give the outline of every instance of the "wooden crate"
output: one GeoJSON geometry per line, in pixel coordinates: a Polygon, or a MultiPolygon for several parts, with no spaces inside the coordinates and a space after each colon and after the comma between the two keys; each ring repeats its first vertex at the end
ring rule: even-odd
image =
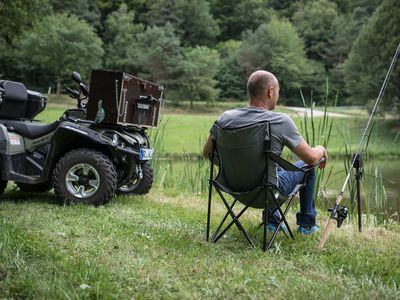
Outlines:
{"type": "Polygon", "coordinates": [[[91,76],[89,98],[87,106],[87,119],[102,123],[115,124],[127,126],[152,127],[157,127],[163,92],[163,86],[142,79],[134,76],[127,73],[110,71],[93,70],[91,76]]]}

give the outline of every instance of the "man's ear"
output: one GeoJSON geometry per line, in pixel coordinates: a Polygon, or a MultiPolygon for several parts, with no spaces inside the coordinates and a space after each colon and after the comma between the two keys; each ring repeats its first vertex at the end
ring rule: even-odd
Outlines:
{"type": "Polygon", "coordinates": [[[271,86],[269,87],[265,90],[265,94],[268,99],[271,99],[273,94],[272,88],[271,86]]]}

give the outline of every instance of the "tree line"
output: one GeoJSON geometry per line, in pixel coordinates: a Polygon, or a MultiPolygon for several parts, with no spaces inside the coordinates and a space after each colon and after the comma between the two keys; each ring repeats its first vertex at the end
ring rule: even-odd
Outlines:
{"type": "MultiPolygon", "coordinates": [[[[299,91],[312,96],[315,102],[323,101],[326,91],[338,96],[339,104],[367,104],[375,99],[391,58],[400,40],[400,1],[394,0],[152,0],[63,0],[10,0],[0,3],[0,78],[24,81],[26,85],[44,89],[49,85],[68,83],[71,72],[76,69],[87,79],[91,69],[107,69],[124,71],[166,85],[167,98],[175,101],[186,100],[224,101],[246,99],[245,86],[248,75],[256,69],[266,69],[276,74],[281,83],[281,102],[288,104],[300,104],[299,91]]],[[[386,107],[395,108],[400,105],[400,62],[396,68],[386,94],[386,107]]]]}

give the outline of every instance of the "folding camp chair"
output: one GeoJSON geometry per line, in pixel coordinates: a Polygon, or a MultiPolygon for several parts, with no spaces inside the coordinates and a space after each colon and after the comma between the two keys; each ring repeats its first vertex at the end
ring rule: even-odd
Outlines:
{"type": "Polygon", "coordinates": [[[294,239],[291,229],[286,219],[286,215],[296,194],[307,181],[307,172],[315,166],[299,168],[270,151],[271,130],[269,122],[262,122],[239,128],[221,128],[218,124],[213,124],[212,149],[210,156],[211,165],[210,170],[208,207],[206,241],[210,240],[211,202],[214,188],[225,206],[227,211],[211,237],[211,242],[216,242],[235,224],[242,233],[252,247],[256,247],[239,219],[249,207],[263,209],[263,246],[263,252],[270,248],[279,230],[283,231],[288,238],[294,239]],[[279,194],[276,184],[271,183],[268,178],[275,169],[277,164],[287,171],[305,172],[303,183],[297,185],[288,197],[283,197],[279,194]],[[270,217],[274,217],[277,225],[267,246],[267,224],[270,217]],[[234,213],[233,208],[238,200],[245,206],[238,214],[234,213]],[[229,204],[223,193],[229,194],[235,199],[229,204]],[[215,163],[219,166],[218,174],[214,180],[213,176],[215,163]],[[223,230],[222,228],[229,215],[233,219],[223,230]],[[281,218],[275,217],[277,211],[281,218]],[[286,230],[281,224],[286,224],[286,230]]]}

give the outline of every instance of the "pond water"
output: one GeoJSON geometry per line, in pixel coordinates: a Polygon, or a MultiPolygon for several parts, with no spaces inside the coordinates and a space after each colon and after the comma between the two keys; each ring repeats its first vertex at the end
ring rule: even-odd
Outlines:
{"type": "MultiPolygon", "coordinates": [[[[362,184],[362,195],[363,213],[367,212],[373,214],[381,214],[396,221],[400,221],[400,203],[398,195],[400,194],[400,159],[394,159],[378,159],[364,160],[364,170],[362,184]]],[[[207,181],[209,174],[209,164],[202,160],[192,160],[188,158],[185,159],[158,161],[155,167],[156,184],[160,185],[166,189],[173,189],[176,193],[185,192],[196,194],[201,194],[206,192],[208,187],[207,181]]],[[[346,172],[343,159],[335,159],[329,161],[324,172],[325,174],[320,186],[323,191],[318,198],[317,205],[321,208],[327,208],[332,206],[336,197],[344,182],[347,172],[346,172]]],[[[357,203],[351,200],[350,191],[351,187],[355,184],[354,168],[344,195],[343,202],[345,205],[355,209],[357,203]]]]}
{"type": "MultiPolygon", "coordinates": [[[[361,195],[363,210],[364,212],[368,211],[374,213],[381,213],[386,215],[399,222],[400,206],[400,202],[398,196],[400,193],[400,159],[395,159],[381,159],[377,160],[372,159],[364,161],[362,182],[361,187],[361,195]]],[[[345,168],[343,160],[334,160],[329,162],[326,171],[332,169],[332,175],[324,183],[328,199],[335,199],[344,182],[347,172],[345,168]]],[[[344,195],[345,206],[356,205],[356,203],[349,200],[350,196],[350,190],[353,186],[355,192],[355,170],[354,168],[344,195]]],[[[333,203],[331,200],[329,203],[333,203]]]]}

